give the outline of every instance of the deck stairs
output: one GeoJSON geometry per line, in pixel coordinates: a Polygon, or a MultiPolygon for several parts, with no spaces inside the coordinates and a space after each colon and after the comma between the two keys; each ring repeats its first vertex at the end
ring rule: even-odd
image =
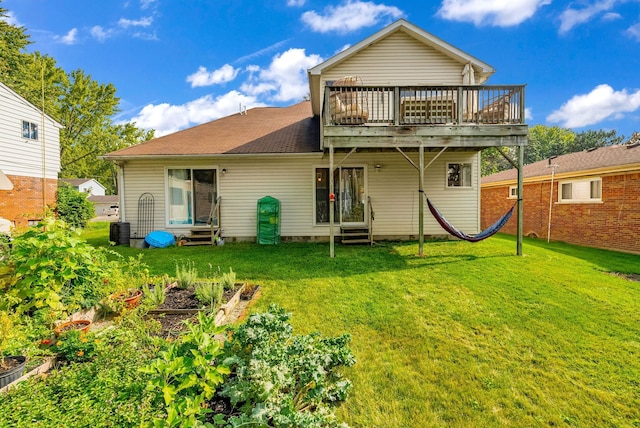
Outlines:
{"type": "Polygon", "coordinates": [[[362,244],[374,245],[373,234],[373,223],[375,215],[373,209],[370,196],[367,200],[368,216],[368,220],[367,224],[359,225],[340,225],[341,237],[341,242],[343,245],[362,244]]]}
{"type": "Polygon", "coordinates": [[[212,205],[207,224],[208,225],[196,226],[190,229],[190,235],[186,236],[183,245],[188,246],[216,245],[222,237],[221,218],[221,197],[218,197],[212,204],[212,205]]]}
{"type": "Polygon", "coordinates": [[[345,245],[360,244],[372,244],[372,240],[371,229],[368,225],[364,225],[360,226],[340,226],[341,234],[341,243],[345,245]]]}

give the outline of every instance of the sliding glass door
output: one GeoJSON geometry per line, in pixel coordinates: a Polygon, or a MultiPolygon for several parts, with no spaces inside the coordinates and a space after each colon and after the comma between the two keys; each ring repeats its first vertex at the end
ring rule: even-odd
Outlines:
{"type": "MultiPolygon", "coordinates": [[[[364,167],[339,167],[334,170],[333,179],[335,197],[334,214],[335,222],[339,224],[361,224],[365,223],[366,200],[366,192],[364,167]]],[[[329,168],[316,168],[315,173],[315,208],[316,224],[324,224],[329,223],[329,168]]]]}
{"type": "Polygon", "coordinates": [[[183,169],[168,169],[167,173],[168,191],[168,224],[173,225],[207,225],[212,206],[217,197],[216,169],[183,169]]]}

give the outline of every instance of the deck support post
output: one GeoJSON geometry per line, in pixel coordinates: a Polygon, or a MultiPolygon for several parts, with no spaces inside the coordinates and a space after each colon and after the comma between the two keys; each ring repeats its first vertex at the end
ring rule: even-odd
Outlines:
{"type": "Polygon", "coordinates": [[[419,256],[422,257],[424,256],[424,146],[420,144],[419,149],[419,214],[419,256]]]}
{"type": "Polygon", "coordinates": [[[334,149],[333,144],[329,144],[329,195],[330,193],[329,202],[329,220],[330,226],[329,230],[330,234],[330,258],[335,258],[335,253],[334,249],[335,245],[334,228],[334,206],[335,202],[334,183],[333,177],[334,171],[334,149]]]}
{"type": "Polygon", "coordinates": [[[518,145],[517,180],[517,245],[516,254],[519,256],[523,255],[522,244],[523,246],[523,175],[524,153],[524,145],[518,145]]]}

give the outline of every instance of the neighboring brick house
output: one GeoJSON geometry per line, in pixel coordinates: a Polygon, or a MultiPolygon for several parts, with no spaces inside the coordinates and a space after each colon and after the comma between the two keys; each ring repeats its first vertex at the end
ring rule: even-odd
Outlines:
{"type": "MultiPolygon", "coordinates": [[[[527,236],[575,244],[635,253],[640,253],[640,135],[636,134],[628,143],[568,154],[523,166],[524,181],[523,198],[524,203],[523,234],[527,236]],[[550,193],[553,172],[553,194],[550,193]],[[551,206],[551,220],[549,215],[551,206]]],[[[482,178],[481,191],[481,225],[485,228],[516,202],[516,170],[512,169],[482,178]]],[[[516,223],[512,218],[502,230],[510,234],[516,234],[516,223]]]]}
{"type": "Polygon", "coordinates": [[[6,179],[0,189],[0,219],[7,219],[16,227],[24,227],[41,219],[47,207],[52,206],[56,201],[57,179],[60,168],[60,140],[59,131],[63,126],[30,103],[0,81],[0,172],[6,179]]]}

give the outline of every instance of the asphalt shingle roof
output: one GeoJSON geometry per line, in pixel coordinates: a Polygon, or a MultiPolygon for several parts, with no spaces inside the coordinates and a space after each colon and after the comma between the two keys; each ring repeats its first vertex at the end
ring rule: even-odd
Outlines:
{"type": "MultiPolygon", "coordinates": [[[[551,170],[548,164],[553,164],[558,165],[555,170],[556,174],[593,170],[595,169],[629,165],[640,164],[640,144],[628,144],[624,145],[616,145],[562,155],[551,159],[547,159],[523,166],[523,175],[525,179],[534,177],[551,175],[551,170]]],[[[517,170],[515,168],[481,178],[483,184],[504,181],[517,180],[517,170]]]]}
{"type": "Polygon", "coordinates": [[[110,153],[104,156],[111,158],[137,156],[165,156],[237,154],[296,153],[308,153],[320,151],[320,120],[312,115],[310,101],[304,101],[288,107],[262,107],[250,109],[244,114],[239,113],[148,141],[134,146],[110,153]]]}

